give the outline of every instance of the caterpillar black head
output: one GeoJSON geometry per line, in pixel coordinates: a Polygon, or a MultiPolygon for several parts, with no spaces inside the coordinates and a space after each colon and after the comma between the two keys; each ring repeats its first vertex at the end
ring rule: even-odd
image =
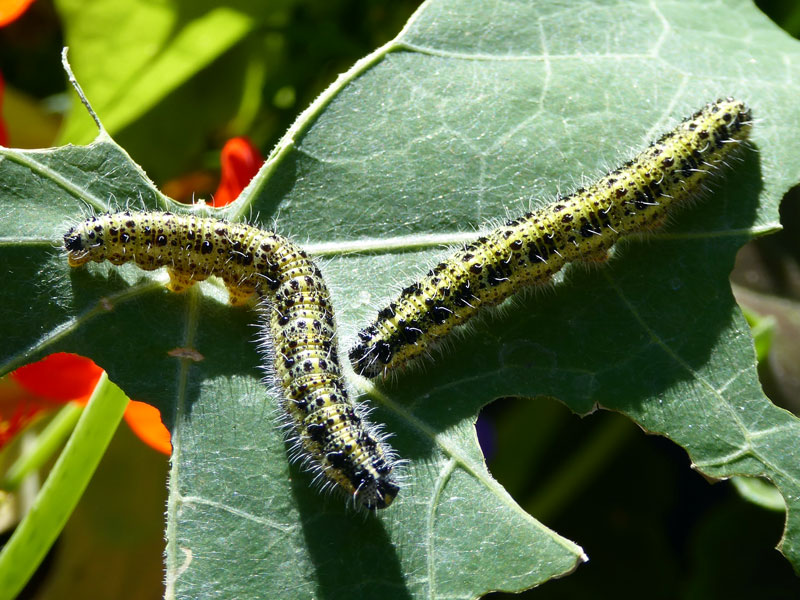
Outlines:
{"type": "Polygon", "coordinates": [[[381,480],[376,482],[376,485],[366,493],[362,490],[358,496],[358,501],[364,508],[371,509],[383,509],[388,507],[393,501],[399,492],[399,486],[395,483],[389,480],[381,480]]]}
{"type": "Polygon", "coordinates": [[[354,495],[354,499],[359,506],[368,509],[384,509],[392,503],[399,492],[400,488],[395,480],[391,465],[382,456],[373,466],[379,475],[374,476],[365,472],[361,476],[354,495]]]}
{"type": "Polygon", "coordinates": [[[68,232],[64,235],[64,247],[68,254],[68,261],[70,266],[78,266],[95,259],[92,255],[92,250],[103,246],[102,227],[93,225],[94,219],[84,222],[79,225],[71,227],[68,232]]]}

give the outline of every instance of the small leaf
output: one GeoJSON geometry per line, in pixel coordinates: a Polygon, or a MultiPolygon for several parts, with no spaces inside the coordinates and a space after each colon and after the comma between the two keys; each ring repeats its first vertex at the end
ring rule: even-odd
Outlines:
{"type": "Polygon", "coordinates": [[[785,511],[786,507],[783,498],[777,488],[769,483],[760,479],[741,477],[734,477],[731,480],[739,493],[746,499],[764,508],[775,511],[781,512],[785,511]]]}

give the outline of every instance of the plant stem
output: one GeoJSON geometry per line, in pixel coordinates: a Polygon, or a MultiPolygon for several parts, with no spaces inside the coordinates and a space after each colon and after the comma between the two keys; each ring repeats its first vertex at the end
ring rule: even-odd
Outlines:
{"type": "Polygon", "coordinates": [[[590,485],[593,480],[602,473],[602,466],[611,459],[626,442],[635,430],[635,426],[627,419],[619,414],[604,424],[577,450],[569,457],[550,481],[546,481],[539,489],[544,490],[527,501],[524,506],[525,510],[539,520],[550,520],[568,504],[580,490],[590,485]]]}
{"type": "Polygon", "coordinates": [[[25,452],[12,464],[0,485],[0,489],[11,491],[16,490],[27,475],[31,472],[40,468],[56,451],[74,428],[83,410],[82,404],[71,402],[63,406],[36,438],[36,443],[32,450],[25,452]]]}
{"type": "Polygon", "coordinates": [[[128,401],[123,392],[109,381],[105,372],[97,385],[70,438],[39,493],[30,511],[22,520],[0,554],[0,600],[11,600],[22,590],[55,541],[84,491],[107,447],[121,419],[128,401]]]}

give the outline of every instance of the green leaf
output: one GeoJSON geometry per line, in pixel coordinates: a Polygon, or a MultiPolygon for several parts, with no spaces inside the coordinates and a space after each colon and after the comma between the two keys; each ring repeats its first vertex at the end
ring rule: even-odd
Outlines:
{"type": "MultiPolygon", "coordinates": [[[[243,37],[253,26],[252,20],[242,11],[226,7],[213,7],[204,3],[184,3],[184,10],[178,10],[169,3],[150,3],[145,10],[134,10],[134,3],[129,1],[85,3],[72,0],[59,0],[58,6],[65,23],[68,45],[72,45],[71,60],[107,129],[114,132],[129,124],[243,37]],[[97,35],[110,29],[116,32],[115,36],[97,35]]],[[[83,111],[74,111],[61,137],[74,142],[85,142],[94,138],[94,124],[83,111]]]]}
{"type": "Polygon", "coordinates": [[[751,329],[758,361],[762,362],[766,360],[773,344],[773,340],[777,323],[775,318],[772,315],[762,316],[757,313],[742,306],[742,311],[751,329]]]}
{"type": "Polygon", "coordinates": [[[769,483],[759,479],[739,477],[735,477],[730,480],[741,495],[746,499],[764,508],[775,511],[784,512],[786,507],[783,498],[775,487],[769,483]]]}
{"type": "Polygon", "coordinates": [[[0,165],[0,249],[10,274],[1,292],[4,372],[58,349],[89,355],[131,396],[158,406],[173,429],[174,448],[167,530],[167,596],[314,597],[476,597],[492,589],[522,590],[572,570],[583,559],[581,549],[523,513],[487,472],[472,426],[479,408],[499,396],[555,396],[581,414],[599,405],[628,415],[650,431],[662,433],[686,448],[695,466],[711,477],[762,476],[774,482],[786,501],[788,522],[781,551],[800,569],[800,463],[797,456],[799,420],[768,402],[760,390],[750,332],[732,298],[728,278],[737,248],[755,235],[778,229],[777,205],[800,171],[800,142],[794,134],[800,48],[747,2],[633,2],[620,5],[551,2],[490,4],[441,0],[424,4],[396,39],[355,65],[301,116],[238,203],[213,214],[275,228],[324,258],[345,348],[380,305],[455,245],[489,222],[539,206],[621,162],[703,103],[730,93],[750,103],[758,120],[750,146],[703,201],[677,215],[666,230],[620,244],[614,260],[600,269],[570,268],[549,293],[522,295],[460,334],[436,360],[376,387],[352,377],[376,407],[372,417],[393,433],[392,444],[407,461],[405,486],[395,504],[376,515],[358,515],[309,488],[309,476],[286,462],[285,447],[271,420],[276,401],[259,382],[251,312],[226,307],[224,290],[209,281],[181,297],[163,290],[164,274],[98,265],[70,271],[57,246],[69,220],[105,206],[163,208],[170,204],[105,134],[88,147],[26,152],[3,149],[0,165]]]}

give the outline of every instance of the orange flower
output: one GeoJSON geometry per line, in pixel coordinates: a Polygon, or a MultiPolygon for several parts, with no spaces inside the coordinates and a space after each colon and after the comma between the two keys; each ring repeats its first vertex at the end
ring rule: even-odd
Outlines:
{"type": "Polygon", "coordinates": [[[262,166],[263,159],[257,148],[245,136],[228,139],[221,152],[221,180],[211,202],[212,206],[219,207],[225,206],[235,200],[262,166]]]}
{"type": "Polygon", "coordinates": [[[87,402],[97,382],[102,374],[103,370],[89,359],[77,355],[65,353],[56,353],[37,362],[20,368],[12,373],[11,377],[31,393],[47,402],[62,403],[74,400],[83,402],[87,402]]]}
{"type": "Polygon", "coordinates": [[[22,15],[33,2],[35,0],[0,0],[0,27],[7,25],[14,21],[22,15]]]}
{"type": "Polygon", "coordinates": [[[42,410],[41,404],[34,399],[30,398],[28,394],[17,386],[9,385],[10,380],[0,380],[0,448],[4,447],[14,436],[37,416],[42,410]]]}
{"type": "MultiPolygon", "coordinates": [[[[103,370],[90,360],[74,354],[56,353],[36,363],[22,367],[11,374],[10,378],[16,389],[7,385],[0,389],[0,448],[20,430],[41,412],[54,409],[58,404],[74,401],[86,403],[91,395],[103,370]]],[[[170,434],[161,422],[158,410],[144,403],[131,401],[125,413],[126,420],[134,432],[146,443],[155,449],[166,454],[171,454],[170,434]]]]}
{"type": "MultiPolygon", "coordinates": [[[[221,151],[220,156],[221,171],[217,188],[213,193],[210,205],[217,207],[225,206],[235,200],[262,166],[263,159],[259,152],[246,137],[236,137],[228,140],[221,151]]],[[[196,196],[205,197],[211,194],[218,178],[210,171],[193,171],[168,181],[162,185],[162,191],[168,196],[182,203],[193,203],[196,196]]]]}

